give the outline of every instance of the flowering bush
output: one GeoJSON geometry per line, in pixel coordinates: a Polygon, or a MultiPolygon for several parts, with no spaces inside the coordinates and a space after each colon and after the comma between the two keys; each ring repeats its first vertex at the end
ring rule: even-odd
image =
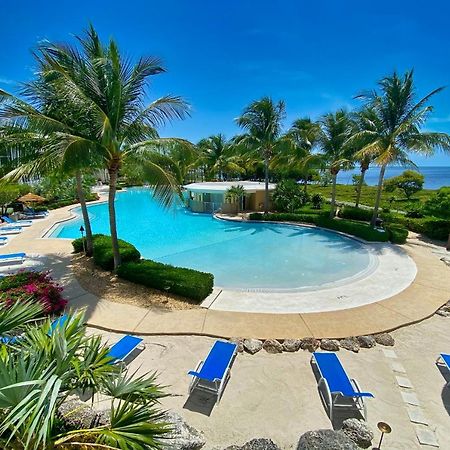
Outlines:
{"type": "Polygon", "coordinates": [[[62,296],[63,288],[53,281],[47,272],[40,272],[24,271],[13,275],[5,277],[0,280],[0,299],[6,302],[7,305],[23,299],[30,299],[42,304],[46,313],[55,313],[63,310],[68,302],[62,296]]]}

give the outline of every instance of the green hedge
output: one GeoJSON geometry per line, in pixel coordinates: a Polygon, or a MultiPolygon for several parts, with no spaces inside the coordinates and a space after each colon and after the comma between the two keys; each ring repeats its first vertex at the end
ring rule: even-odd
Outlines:
{"type": "MultiPolygon", "coordinates": [[[[112,270],[114,267],[114,260],[111,241],[111,237],[100,234],[93,234],[93,253],[94,263],[105,270],[112,270]]],[[[123,263],[133,261],[139,261],[141,256],[138,250],[131,244],[119,239],[119,249],[121,257],[123,263]]],[[[75,254],[83,250],[82,238],[78,238],[72,242],[75,254]]]]}
{"type": "Polygon", "coordinates": [[[118,276],[129,281],[160,290],[184,296],[195,300],[200,301],[207,297],[213,290],[214,279],[212,274],[185,268],[180,268],[149,260],[140,260],[142,261],[124,263],[119,267],[117,272],[118,276]]]}
{"type": "Polygon", "coordinates": [[[326,228],[345,233],[361,238],[368,241],[385,242],[389,240],[389,234],[386,232],[380,232],[374,229],[365,223],[356,222],[344,219],[331,219],[328,217],[328,213],[312,214],[296,214],[284,213],[263,215],[259,213],[253,213],[248,217],[252,220],[281,221],[311,223],[321,227],[326,228]]]}
{"type": "Polygon", "coordinates": [[[408,236],[408,229],[404,227],[400,226],[391,225],[387,225],[385,228],[389,235],[389,239],[392,243],[399,244],[405,244],[408,236]]]}
{"type": "Polygon", "coordinates": [[[370,222],[373,214],[373,209],[365,209],[353,207],[346,205],[339,209],[338,216],[342,218],[347,219],[363,221],[370,222]]]}

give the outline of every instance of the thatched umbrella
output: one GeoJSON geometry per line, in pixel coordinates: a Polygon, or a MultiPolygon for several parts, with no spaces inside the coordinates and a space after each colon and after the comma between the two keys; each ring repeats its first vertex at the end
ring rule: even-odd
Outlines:
{"type": "Polygon", "coordinates": [[[46,201],[46,199],[36,194],[30,193],[29,193],[20,197],[17,201],[23,203],[41,203],[46,201]]]}

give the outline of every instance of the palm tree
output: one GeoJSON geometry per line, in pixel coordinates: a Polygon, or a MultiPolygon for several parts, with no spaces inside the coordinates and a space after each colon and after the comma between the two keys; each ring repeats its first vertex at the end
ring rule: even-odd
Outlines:
{"type": "Polygon", "coordinates": [[[241,137],[240,142],[252,151],[257,151],[264,162],[265,186],[264,214],[268,214],[269,204],[269,166],[272,158],[277,151],[279,151],[283,144],[287,144],[280,139],[282,132],[282,122],[286,115],[285,108],[285,104],[282,100],[275,103],[269,96],[253,102],[245,108],[241,116],[236,119],[236,123],[247,132],[241,137]]]}
{"type": "Polygon", "coordinates": [[[307,184],[312,169],[322,166],[322,155],[314,151],[318,143],[320,132],[320,125],[312,121],[308,116],[294,121],[291,127],[286,134],[286,137],[292,141],[292,147],[285,157],[280,159],[280,163],[282,167],[295,168],[299,170],[303,179],[305,192],[307,192],[307,184]]]}
{"type": "Polygon", "coordinates": [[[223,134],[220,133],[198,141],[197,147],[203,155],[202,159],[207,168],[210,177],[217,178],[221,181],[224,180],[228,172],[241,172],[241,167],[236,163],[236,159],[233,153],[233,147],[232,142],[228,141],[223,134]]]}
{"type": "Polygon", "coordinates": [[[62,119],[57,120],[16,99],[12,101],[13,105],[7,112],[10,119],[23,118],[41,128],[42,134],[52,136],[51,143],[44,151],[44,159],[57,159],[69,152],[73,159],[80,160],[89,150],[107,171],[109,176],[109,190],[108,201],[110,228],[115,270],[120,264],[120,257],[116,222],[115,199],[119,172],[125,160],[130,159],[141,166],[145,177],[153,187],[154,196],[165,206],[171,205],[174,192],[179,192],[179,186],[173,176],[150,158],[156,149],[164,146],[181,145],[191,147],[190,143],[181,139],[160,138],[155,128],[175,118],[182,119],[188,114],[188,106],[180,97],[168,96],[157,99],[144,108],[143,104],[149,78],[165,71],[158,59],[149,57],[141,58],[134,64],[121,55],[114,39],[105,46],[100,40],[92,25],[83,37],[79,37],[80,50],[74,46],[45,43],[41,44],[38,50],[37,58],[45,63],[46,70],[45,77],[47,84],[58,86],[58,92],[62,94],[61,100],[67,109],[87,112],[85,117],[89,117],[89,126],[85,125],[86,120],[68,124],[62,119]]]}
{"type": "Polygon", "coordinates": [[[332,190],[331,203],[330,218],[334,218],[336,211],[336,188],[337,176],[341,169],[348,167],[351,161],[350,146],[346,144],[350,136],[352,124],[349,115],[346,111],[341,109],[334,113],[329,113],[322,117],[319,122],[321,127],[321,132],[318,139],[323,153],[323,156],[329,169],[332,179],[332,190]]]}
{"type": "Polygon", "coordinates": [[[157,406],[159,399],[166,395],[158,385],[154,374],[144,374],[138,377],[121,370],[117,365],[111,364],[108,347],[102,344],[99,336],[87,336],[83,313],[68,314],[66,322],[51,330],[51,322],[48,320],[40,324],[27,325],[27,321],[39,314],[40,308],[21,300],[10,306],[0,303],[0,329],[2,333],[22,330],[21,337],[9,344],[3,345],[0,354],[0,443],[2,447],[24,450],[82,448],[131,448],[139,450],[162,449],[162,439],[168,429],[157,406]],[[102,395],[111,399],[111,414],[108,420],[85,427],[69,418],[77,416],[83,403],[67,404],[67,398],[74,393],[89,391],[93,396],[102,395]]]}
{"type": "Polygon", "coordinates": [[[395,163],[406,164],[410,163],[408,152],[430,155],[438,148],[449,151],[450,147],[450,138],[446,133],[430,132],[423,132],[421,129],[433,108],[428,104],[431,97],[440,92],[444,88],[437,88],[417,102],[413,77],[413,71],[411,70],[400,76],[395,72],[390,76],[383,78],[379,83],[379,92],[375,91],[358,95],[357,97],[365,102],[365,107],[373,109],[376,118],[372,124],[373,129],[363,130],[355,134],[355,139],[367,139],[368,143],[358,152],[359,157],[367,156],[373,159],[376,164],[380,166],[380,172],[374,210],[370,225],[375,226],[381,199],[384,177],[387,166],[395,163]]]}
{"type": "Polygon", "coordinates": [[[241,209],[243,199],[245,195],[245,190],[243,186],[241,185],[234,185],[236,186],[232,186],[226,191],[225,195],[225,199],[229,201],[237,204],[237,213],[239,213],[241,209]]]}

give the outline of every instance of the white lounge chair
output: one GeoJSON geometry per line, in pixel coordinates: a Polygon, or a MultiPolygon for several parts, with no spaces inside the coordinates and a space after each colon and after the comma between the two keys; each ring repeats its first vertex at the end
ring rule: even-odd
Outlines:
{"type": "Polygon", "coordinates": [[[19,263],[23,263],[26,258],[26,254],[24,253],[11,253],[13,254],[8,254],[0,255],[0,263],[12,263],[14,262],[19,263]]]}
{"type": "Polygon", "coordinates": [[[31,226],[34,223],[30,220],[21,220],[15,221],[9,217],[7,216],[1,216],[1,219],[8,224],[13,226],[14,225],[25,227],[31,226]]]}
{"type": "Polygon", "coordinates": [[[22,231],[22,227],[20,226],[11,226],[7,225],[9,226],[0,226],[0,235],[17,234],[21,233],[22,231]]]}

